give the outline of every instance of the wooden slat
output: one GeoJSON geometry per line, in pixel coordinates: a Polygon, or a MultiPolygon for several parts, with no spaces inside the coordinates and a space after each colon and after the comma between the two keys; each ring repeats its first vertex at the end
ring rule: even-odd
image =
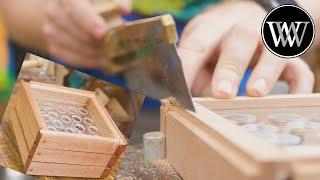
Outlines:
{"type": "Polygon", "coordinates": [[[231,123],[227,120],[216,114],[198,103],[194,103],[195,108],[197,113],[191,112],[182,111],[178,107],[177,111],[190,120],[196,122],[197,124],[207,128],[210,133],[215,136],[215,137],[227,142],[235,148],[247,155],[251,156],[262,161],[266,160],[267,161],[275,160],[281,156],[279,148],[277,146],[270,144],[259,138],[245,131],[238,126],[231,123]],[[257,151],[255,147],[259,147],[265,150],[263,151],[257,151]]]}
{"type": "Polygon", "coordinates": [[[22,157],[23,164],[25,164],[27,160],[29,155],[29,151],[28,147],[26,143],[26,140],[23,133],[22,128],[17,116],[15,108],[12,107],[11,111],[10,109],[10,119],[9,123],[11,123],[13,132],[14,133],[18,148],[18,149],[20,153],[21,159],[22,157]]]}
{"type": "Polygon", "coordinates": [[[38,175],[55,176],[60,175],[58,176],[73,177],[79,177],[94,178],[98,178],[101,176],[105,169],[104,167],[90,166],[73,165],[63,164],[46,163],[38,162],[32,162],[29,167],[26,173],[30,175],[38,175]]]}
{"type": "MultiPolygon", "coordinates": [[[[87,108],[91,116],[94,117],[94,121],[98,126],[99,127],[101,136],[112,138],[114,137],[112,129],[113,127],[107,126],[109,125],[106,123],[104,122],[109,121],[107,122],[112,121],[111,118],[112,117],[105,117],[108,119],[104,120],[103,118],[104,118],[101,113],[97,108],[97,104],[92,101],[94,100],[90,99],[87,104],[87,108]]],[[[105,112],[102,113],[106,113],[106,110],[105,112]]]]}
{"type": "Polygon", "coordinates": [[[38,107],[34,104],[35,100],[32,96],[30,90],[25,82],[21,81],[18,93],[17,94],[17,98],[16,107],[18,118],[19,119],[22,126],[23,133],[26,139],[27,145],[30,150],[35,140],[37,134],[41,128],[45,127],[42,117],[36,112],[40,112],[39,111],[38,107]]]}
{"type": "Polygon", "coordinates": [[[319,180],[320,174],[320,170],[319,172],[320,167],[320,163],[316,161],[303,162],[302,160],[302,162],[292,163],[290,167],[292,172],[292,179],[297,180],[319,180]]]}
{"type": "Polygon", "coordinates": [[[194,102],[197,102],[207,108],[212,109],[230,109],[253,108],[257,108],[292,107],[301,107],[306,106],[304,107],[313,106],[320,106],[320,94],[298,94],[293,95],[276,95],[264,97],[238,97],[234,99],[230,99],[226,100],[226,99],[203,98],[193,98],[194,102]]]}
{"type": "Polygon", "coordinates": [[[249,161],[244,158],[235,151],[214,140],[211,135],[203,131],[198,127],[192,124],[182,117],[174,113],[169,113],[166,122],[166,151],[167,159],[170,163],[179,173],[185,180],[202,179],[208,179],[208,177],[214,177],[214,179],[222,179],[226,180],[239,179],[249,179],[255,177],[259,174],[258,164],[255,164],[254,161],[249,161]]]}
{"type": "Polygon", "coordinates": [[[127,142],[123,135],[117,126],[112,119],[110,115],[106,110],[101,102],[96,98],[98,97],[92,97],[88,103],[88,108],[91,105],[96,108],[94,108],[88,109],[92,114],[95,114],[96,120],[100,127],[105,127],[105,130],[103,131],[107,131],[109,130],[112,134],[112,135],[116,140],[119,145],[127,145],[127,142]]]}
{"type": "Polygon", "coordinates": [[[69,164],[80,165],[89,165],[93,166],[106,167],[108,163],[112,160],[113,155],[106,154],[102,153],[90,153],[86,152],[74,151],[59,150],[49,149],[37,148],[32,160],[35,161],[40,162],[69,164]]]}
{"type": "Polygon", "coordinates": [[[59,86],[49,84],[45,84],[36,82],[30,82],[30,86],[32,90],[33,95],[37,97],[45,97],[62,99],[66,99],[69,101],[84,104],[86,104],[89,98],[95,96],[95,93],[88,91],[81,90],[70,88],[59,86]]]}
{"type": "Polygon", "coordinates": [[[42,136],[38,146],[39,148],[54,149],[66,150],[75,151],[89,152],[109,154],[114,154],[118,146],[117,145],[113,138],[109,138],[97,136],[84,135],[80,134],[76,134],[76,135],[68,133],[60,132],[54,132],[45,130],[41,130],[41,132],[42,136]]]}

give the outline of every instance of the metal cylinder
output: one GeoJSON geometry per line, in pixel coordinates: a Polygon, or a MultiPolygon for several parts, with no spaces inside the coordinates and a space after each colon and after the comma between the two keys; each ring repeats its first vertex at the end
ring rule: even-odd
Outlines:
{"type": "Polygon", "coordinates": [[[143,135],[144,154],[144,157],[145,161],[151,161],[165,159],[165,135],[161,132],[148,132],[143,135]]]}

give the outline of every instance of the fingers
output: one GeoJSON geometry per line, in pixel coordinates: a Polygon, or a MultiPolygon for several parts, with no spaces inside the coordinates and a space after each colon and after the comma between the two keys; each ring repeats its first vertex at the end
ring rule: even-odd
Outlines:
{"type": "MultiPolygon", "coordinates": [[[[206,64],[211,63],[209,58],[215,56],[217,52],[217,48],[222,37],[224,31],[229,27],[223,26],[217,26],[221,28],[221,29],[216,28],[210,24],[207,23],[209,18],[212,18],[212,16],[199,15],[195,18],[194,18],[185,30],[181,39],[178,51],[181,58],[187,84],[188,84],[189,89],[192,89],[193,87],[198,88],[200,84],[196,80],[198,73],[203,69],[206,64]],[[195,26],[198,24],[204,24],[200,26],[195,26]]],[[[197,92],[192,93],[199,94],[198,90],[197,92]]],[[[210,80],[211,78],[211,73],[210,74],[210,80]]]]}
{"type": "Polygon", "coordinates": [[[49,24],[53,26],[57,26],[60,30],[77,39],[75,42],[79,41],[83,43],[90,44],[96,42],[95,39],[86,32],[80,28],[78,28],[77,24],[73,21],[71,19],[60,5],[62,5],[61,4],[54,0],[55,1],[49,1],[47,6],[46,13],[46,21],[44,26],[43,27],[49,24]]]}
{"type": "Polygon", "coordinates": [[[286,65],[288,60],[284,59],[281,58],[274,55],[266,49],[264,49],[261,56],[259,61],[253,71],[247,85],[247,95],[252,96],[264,96],[268,94],[271,90],[272,88],[279,78],[284,69],[286,65]]]}
{"type": "Polygon", "coordinates": [[[297,94],[304,93],[312,93],[314,88],[315,81],[315,77],[313,72],[311,71],[309,67],[304,61],[299,58],[292,60],[289,61],[286,66],[282,75],[281,74],[281,79],[285,80],[289,85],[289,93],[293,93],[297,94]]]}
{"type": "Polygon", "coordinates": [[[279,78],[286,81],[289,85],[289,93],[310,93],[313,91],[314,83],[314,75],[306,63],[303,62],[300,58],[290,59],[283,59],[272,54],[267,50],[265,50],[261,57],[260,61],[255,68],[248,82],[247,87],[247,94],[250,96],[267,96],[279,78]]]}
{"type": "Polygon", "coordinates": [[[77,67],[96,68],[101,67],[100,64],[100,63],[104,61],[103,58],[104,57],[100,57],[94,58],[94,59],[82,56],[79,56],[79,54],[73,51],[68,50],[68,49],[63,46],[62,46],[55,45],[50,47],[50,52],[55,55],[53,56],[59,58],[63,58],[64,62],[66,62],[66,63],[77,67]]]}
{"type": "Polygon", "coordinates": [[[96,13],[94,8],[90,1],[88,0],[61,0],[61,2],[67,13],[79,27],[79,29],[83,29],[88,33],[98,39],[99,39],[103,38],[107,31],[107,25],[103,18],[96,13]]]}
{"type": "MultiPolygon", "coordinates": [[[[50,53],[53,46],[60,46],[64,47],[70,51],[77,53],[81,52],[82,56],[87,57],[96,58],[100,53],[101,55],[101,48],[97,47],[91,46],[85,43],[74,43],[78,41],[76,39],[65,32],[60,30],[57,26],[52,25],[48,23],[44,25],[43,30],[47,37],[48,45],[48,49],[50,53]]],[[[63,58],[65,57],[61,57],[59,58],[63,58]]]]}
{"type": "Polygon", "coordinates": [[[226,34],[221,46],[221,51],[220,56],[213,75],[211,84],[212,88],[212,93],[214,97],[219,98],[231,98],[236,96],[242,78],[244,73],[253,57],[258,47],[259,41],[259,36],[251,32],[247,29],[239,27],[234,27],[226,34]]]}

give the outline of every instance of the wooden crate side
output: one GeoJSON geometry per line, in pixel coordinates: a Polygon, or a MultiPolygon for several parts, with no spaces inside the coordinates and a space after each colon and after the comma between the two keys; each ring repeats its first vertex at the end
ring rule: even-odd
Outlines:
{"type": "Polygon", "coordinates": [[[303,161],[292,163],[290,169],[291,167],[291,179],[298,180],[319,180],[320,178],[320,170],[319,172],[320,167],[320,163],[313,160],[311,161],[303,161]]]}
{"type": "Polygon", "coordinates": [[[96,118],[97,116],[96,120],[100,127],[103,128],[104,133],[106,134],[111,131],[112,137],[114,137],[119,145],[127,145],[127,142],[123,135],[115,123],[112,119],[110,115],[104,107],[97,97],[92,97],[88,103],[88,109],[96,118]]]}
{"type": "Polygon", "coordinates": [[[110,168],[106,168],[100,177],[101,178],[105,178],[111,173],[112,169],[110,168]]]}
{"type": "Polygon", "coordinates": [[[110,160],[107,166],[107,168],[112,168],[118,161],[120,157],[118,156],[113,156],[110,160]]]}
{"type": "MultiPolygon", "coordinates": [[[[113,132],[111,129],[112,127],[109,126],[106,122],[112,121],[112,119],[107,116],[103,116],[99,110],[98,109],[99,104],[95,103],[94,103],[92,99],[90,99],[87,104],[87,108],[89,112],[93,118],[95,122],[98,126],[100,130],[101,136],[106,137],[112,138],[114,137],[113,132]],[[108,118],[106,120],[102,119],[104,118],[108,118]]],[[[103,113],[105,113],[104,111],[103,113]]]]}
{"type": "Polygon", "coordinates": [[[87,91],[76,89],[60,86],[35,82],[30,82],[30,87],[32,88],[32,92],[34,96],[39,97],[45,97],[55,99],[61,99],[65,100],[66,99],[73,102],[84,104],[86,104],[88,100],[90,97],[94,97],[95,93],[88,91],[87,91]]]}
{"type": "Polygon", "coordinates": [[[227,180],[242,179],[240,180],[249,179],[255,179],[260,176],[261,170],[259,164],[248,160],[240,154],[236,152],[236,150],[218,142],[209,134],[204,131],[200,128],[173,112],[170,112],[166,118],[166,149],[167,159],[170,163],[179,173],[184,179],[208,179],[209,177],[212,179],[222,179],[227,180]]]}
{"type": "Polygon", "coordinates": [[[25,164],[27,160],[29,155],[29,151],[28,146],[26,142],[26,140],[23,133],[22,128],[17,116],[15,108],[12,107],[11,111],[10,109],[10,119],[9,124],[10,122],[12,126],[12,130],[14,134],[17,144],[18,149],[21,157],[22,159],[23,164],[25,164]]]}
{"type": "Polygon", "coordinates": [[[197,125],[207,129],[213,136],[221,141],[228,143],[229,146],[238,149],[238,151],[243,153],[243,155],[251,158],[252,157],[257,160],[269,162],[271,161],[278,160],[281,156],[281,150],[277,146],[268,143],[262,139],[255,136],[245,131],[240,127],[231,123],[227,120],[216,114],[198,103],[194,103],[195,108],[197,113],[192,112],[183,110],[180,108],[176,108],[172,111],[180,112],[178,113],[181,114],[190,121],[197,124],[197,125]],[[257,151],[256,147],[263,149],[263,151],[257,151]],[[245,139],[247,141],[242,141],[245,139]]]}
{"type": "Polygon", "coordinates": [[[209,109],[223,109],[225,110],[230,109],[253,108],[261,108],[284,107],[299,107],[320,106],[320,94],[318,93],[316,94],[310,94],[280,95],[276,95],[264,97],[239,97],[232,99],[227,99],[229,100],[224,99],[204,98],[194,98],[193,101],[198,103],[204,106],[209,109]]]}
{"type": "Polygon", "coordinates": [[[50,176],[71,177],[75,177],[94,178],[99,178],[104,171],[106,167],[88,166],[77,165],[61,164],[48,163],[36,162],[31,162],[30,166],[29,167],[26,172],[26,174],[31,175],[39,175],[50,176]]]}
{"type": "Polygon", "coordinates": [[[43,120],[41,113],[40,115],[40,110],[39,106],[38,106],[35,98],[32,94],[31,89],[29,84],[23,81],[21,81],[21,87],[23,91],[21,92],[25,93],[27,99],[29,104],[30,108],[32,111],[26,112],[28,113],[33,112],[34,120],[35,122],[32,121],[32,122],[37,129],[37,133],[35,134],[38,134],[40,128],[41,129],[46,128],[46,124],[44,118],[43,120]]]}
{"type": "Polygon", "coordinates": [[[112,160],[113,156],[113,155],[101,153],[94,153],[75,151],[58,150],[52,149],[37,148],[35,153],[32,159],[32,161],[40,162],[64,164],[83,165],[93,166],[106,167],[108,163],[112,160]]]}
{"type": "Polygon", "coordinates": [[[40,125],[38,119],[37,121],[38,116],[34,104],[32,103],[33,99],[30,94],[29,90],[27,89],[26,84],[22,81],[21,80],[21,84],[17,93],[17,97],[16,106],[17,116],[21,124],[24,136],[25,136],[28,147],[30,150],[35,140],[36,136],[40,129],[40,127],[43,127],[43,125],[40,125]]]}
{"type": "Polygon", "coordinates": [[[114,154],[118,146],[116,142],[115,142],[113,138],[109,138],[97,136],[84,135],[80,134],[73,134],[61,132],[54,132],[46,130],[41,130],[41,132],[42,136],[38,146],[39,148],[54,149],[74,151],[91,152],[95,153],[114,154]]]}

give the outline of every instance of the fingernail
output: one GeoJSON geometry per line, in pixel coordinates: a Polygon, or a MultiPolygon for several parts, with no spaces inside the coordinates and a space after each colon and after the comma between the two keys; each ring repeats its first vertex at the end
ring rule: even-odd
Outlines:
{"type": "Polygon", "coordinates": [[[265,92],[267,88],[267,85],[265,80],[264,79],[260,79],[258,80],[257,80],[253,83],[252,88],[252,89],[258,93],[258,95],[263,95],[265,92]]]}
{"type": "Polygon", "coordinates": [[[229,95],[231,95],[233,91],[233,89],[232,82],[229,80],[221,80],[218,84],[217,88],[218,90],[219,91],[223,93],[225,93],[229,95]]]}

